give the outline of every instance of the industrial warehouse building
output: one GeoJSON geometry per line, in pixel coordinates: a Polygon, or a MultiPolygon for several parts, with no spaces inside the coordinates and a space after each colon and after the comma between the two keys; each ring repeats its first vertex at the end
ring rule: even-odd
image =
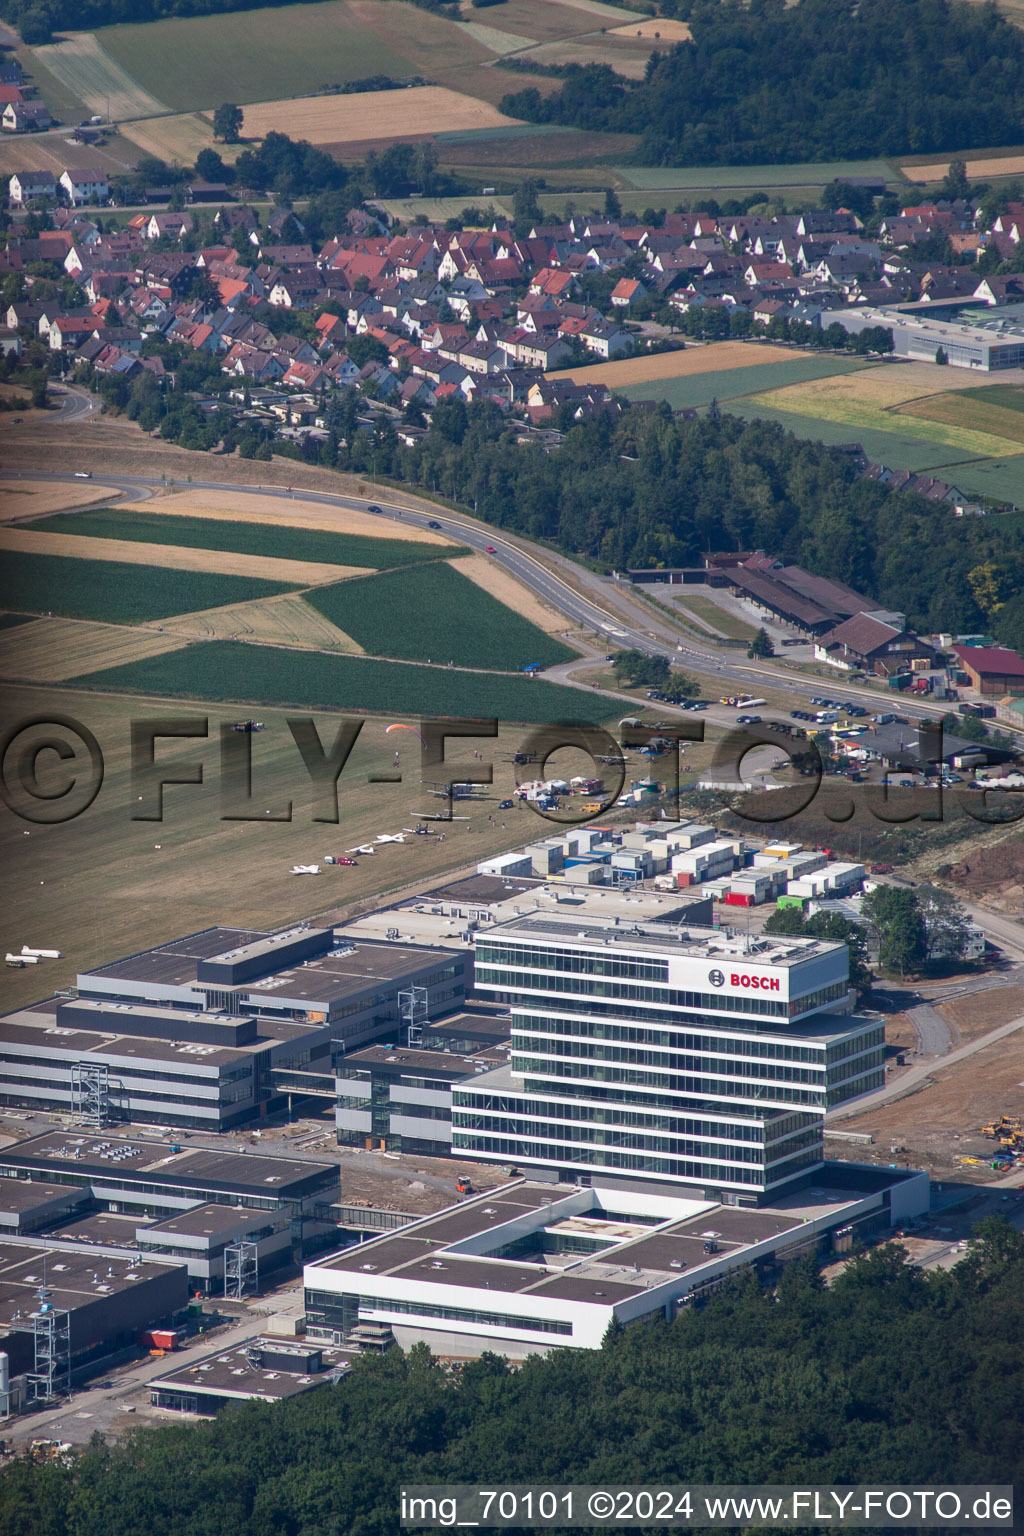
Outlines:
{"type": "Polygon", "coordinates": [[[460,1358],[493,1349],[515,1358],[556,1346],[599,1348],[609,1324],[669,1318],[719,1287],[728,1275],[748,1266],[767,1278],[791,1258],[848,1251],[855,1239],[867,1239],[928,1210],[929,1190],[927,1174],[832,1163],[799,1189],[760,1210],[738,1209],[646,1181],[613,1188],[596,1177],[592,1186],[520,1181],[305,1267],[306,1338],[340,1344],[368,1325],[389,1326],[400,1345],[425,1341],[435,1353],[460,1358]]]}
{"type": "Polygon", "coordinates": [[[921,312],[896,309],[858,307],[834,311],[829,318],[854,335],[866,329],[884,327],[892,331],[895,356],[934,363],[940,351],[944,353],[949,365],[980,371],[1000,371],[1024,366],[1024,326],[1008,318],[972,316],[970,322],[954,319],[939,319],[921,312]]]}
{"type": "Polygon", "coordinates": [[[221,1131],[285,1106],[289,1096],[331,1087],[334,1056],[397,1032],[404,1016],[402,996],[413,989],[424,1021],[458,1007],[464,998],[466,953],[338,937],[331,928],[299,927],[274,934],[217,927],[78,975],[77,996],[53,998],[0,1019],[0,1104],[67,1114],[95,1127],[119,1120],[221,1131]]]}

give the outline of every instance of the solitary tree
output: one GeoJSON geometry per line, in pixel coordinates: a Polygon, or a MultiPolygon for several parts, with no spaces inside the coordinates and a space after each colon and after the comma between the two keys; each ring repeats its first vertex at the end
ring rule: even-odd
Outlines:
{"type": "Polygon", "coordinates": [[[880,963],[885,968],[899,972],[901,976],[913,969],[924,959],[926,952],[926,938],[925,927],[914,891],[887,886],[878,886],[864,898],[863,910],[878,937],[880,963]]]}
{"type": "Polygon", "coordinates": [[[214,112],[213,123],[214,136],[226,143],[239,143],[243,122],[243,111],[238,105],[226,103],[219,106],[214,112]]]}
{"type": "Polygon", "coordinates": [[[775,655],[775,650],[773,642],[765,629],[761,626],[758,630],[747,651],[748,658],[768,658],[775,655]]]}

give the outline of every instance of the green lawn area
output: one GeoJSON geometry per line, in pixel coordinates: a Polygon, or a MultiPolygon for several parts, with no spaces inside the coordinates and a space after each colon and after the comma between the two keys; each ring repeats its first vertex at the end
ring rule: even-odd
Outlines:
{"type": "Polygon", "coordinates": [[[747,623],[733,613],[721,607],[711,599],[696,594],[684,587],[673,592],[673,604],[685,615],[687,611],[691,612],[699,623],[703,621],[708,626],[729,638],[750,643],[756,633],[756,626],[747,623]]]}
{"type": "Polygon", "coordinates": [[[712,399],[725,400],[858,370],[865,366],[864,361],[839,357],[795,355],[792,360],[771,362],[627,386],[616,391],[631,400],[666,400],[675,410],[700,407],[709,404],[712,399]]]}
{"type": "Polygon", "coordinates": [[[1012,503],[1018,506],[1024,506],[1024,454],[1016,456],[975,462],[957,467],[950,472],[950,479],[960,489],[966,492],[1012,503]]]}
{"type": "Polygon", "coordinates": [[[333,656],[231,642],[211,642],[90,675],[80,686],[93,690],[115,690],[260,705],[284,705],[321,710],[327,708],[433,717],[488,718],[529,723],[601,721],[606,716],[608,701],[574,689],[523,677],[505,677],[354,657],[333,656]]]}
{"type": "Polygon", "coordinates": [[[228,521],[113,508],[75,513],[58,513],[33,522],[28,526],[37,531],[244,553],[269,558],[316,562],[380,570],[469,553],[464,547],[335,533],[276,525],[228,521]]]}
{"type": "Polygon", "coordinates": [[[687,167],[647,166],[620,166],[614,167],[628,185],[647,191],[667,191],[677,188],[721,189],[797,187],[821,187],[836,179],[851,176],[880,176],[894,185],[904,185],[903,179],[887,160],[873,160],[767,165],[687,167]]]}
{"type": "Polygon", "coordinates": [[[574,658],[578,654],[537,628],[444,562],[438,562],[372,577],[349,580],[314,589],[307,594],[307,601],[372,655],[445,663],[451,660],[461,667],[516,671],[532,662],[547,666],[574,658]]]}
{"type": "Polygon", "coordinates": [[[120,563],[6,551],[0,570],[0,607],[18,612],[49,613],[64,617],[130,624],[251,600],[294,589],[291,584],[203,572],[183,571],[153,566],[127,566],[120,563]]]}
{"type": "MultiPolygon", "coordinates": [[[[859,443],[872,461],[892,467],[921,471],[977,461],[978,455],[966,449],[885,431],[786,412],[744,400],[729,401],[728,410],[747,420],[759,419],[778,424],[799,438],[835,445],[859,443]]],[[[899,416],[898,421],[909,423],[913,418],[899,416]]]]}
{"type": "MultiPolygon", "coordinates": [[[[211,109],[226,100],[241,104],[320,93],[325,87],[385,73],[398,80],[420,76],[435,80],[439,72],[485,60],[491,55],[448,20],[397,0],[324,0],[320,3],[268,7],[245,12],[170,19],[103,28],[99,35],[103,47],[139,83],[179,112],[211,109]]],[[[367,121],[372,124],[372,105],[367,97],[367,121]]]]}

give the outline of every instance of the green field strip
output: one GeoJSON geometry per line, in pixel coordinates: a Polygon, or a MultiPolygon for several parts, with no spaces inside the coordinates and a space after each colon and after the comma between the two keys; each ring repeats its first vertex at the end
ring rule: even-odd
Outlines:
{"type": "Polygon", "coordinates": [[[863,361],[830,357],[796,357],[791,361],[758,364],[713,372],[652,381],[621,387],[616,390],[632,401],[650,399],[667,401],[675,410],[707,405],[712,399],[725,400],[859,370],[865,366],[863,361]]]}
{"type": "Polygon", "coordinates": [[[862,428],[774,409],[744,399],[729,402],[726,409],[748,421],[759,420],[778,425],[802,439],[821,442],[831,446],[859,443],[872,461],[894,468],[904,468],[916,471],[941,468],[976,460],[978,456],[964,449],[904,436],[891,432],[862,428]]]}
{"type": "Polygon", "coordinates": [[[957,467],[952,475],[958,488],[972,495],[982,495],[1024,507],[1024,452],[1020,455],[972,463],[957,467]]]}
{"type": "Polygon", "coordinates": [[[767,188],[823,186],[835,180],[851,176],[877,176],[894,185],[904,185],[903,178],[888,160],[872,159],[861,161],[817,162],[792,164],[697,166],[693,167],[633,166],[624,165],[614,167],[627,184],[644,191],[672,190],[676,187],[709,189],[763,186],[767,188]]]}
{"type": "Polygon", "coordinates": [[[106,508],[78,513],[57,513],[26,525],[36,531],[215,550],[263,557],[383,570],[397,566],[452,558],[470,553],[467,547],[327,532],[278,524],[255,523],[106,508]]]}
{"type": "Polygon", "coordinates": [[[121,563],[7,551],[0,566],[0,607],[113,623],[133,624],[294,590],[293,584],[207,572],[194,572],[154,566],[133,566],[129,569],[121,563]]]}
{"type": "Polygon", "coordinates": [[[354,709],[399,715],[497,719],[524,723],[597,722],[606,717],[608,701],[571,688],[523,677],[507,677],[354,657],[339,657],[230,642],[211,642],[90,675],[86,685],[92,689],[317,709],[354,709]]]}
{"type": "Polygon", "coordinates": [[[544,667],[576,658],[577,653],[533,625],[447,564],[436,563],[376,576],[350,580],[316,588],[306,594],[307,602],[370,654],[412,660],[440,662],[475,668],[515,671],[533,663],[544,667]]]}

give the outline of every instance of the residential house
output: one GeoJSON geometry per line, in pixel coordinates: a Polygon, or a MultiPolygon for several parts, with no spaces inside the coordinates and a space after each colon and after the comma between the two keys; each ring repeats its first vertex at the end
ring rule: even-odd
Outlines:
{"type": "Polygon", "coordinates": [[[74,207],[92,203],[107,203],[110,194],[109,181],[106,171],[96,168],[69,168],[64,171],[59,179],[59,184],[74,207]]]}
{"type": "Polygon", "coordinates": [[[8,102],[4,107],[0,123],[7,132],[21,132],[44,131],[52,126],[53,120],[46,105],[41,101],[8,102]]]}
{"type": "Polygon", "coordinates": [[[21,207],[34,200],[47,198],[51,199],[56,198],[58,189],[55,179],[51,173],[43,171],[23,171],[14,173],[9,179],[9,199],[13,205],[21,207]]]}
{"type": "Polygon", "coordinates": [[[815,643],[815,658],[845,669],[862,668],[881,677],[888,677],[901,670],[907,670],[914,660],[926,660],[930,666],[935,660],[934,650],[907,628],[900,615],[884,615],[873,613],[858,613],[824,634],[815,643]]]}

